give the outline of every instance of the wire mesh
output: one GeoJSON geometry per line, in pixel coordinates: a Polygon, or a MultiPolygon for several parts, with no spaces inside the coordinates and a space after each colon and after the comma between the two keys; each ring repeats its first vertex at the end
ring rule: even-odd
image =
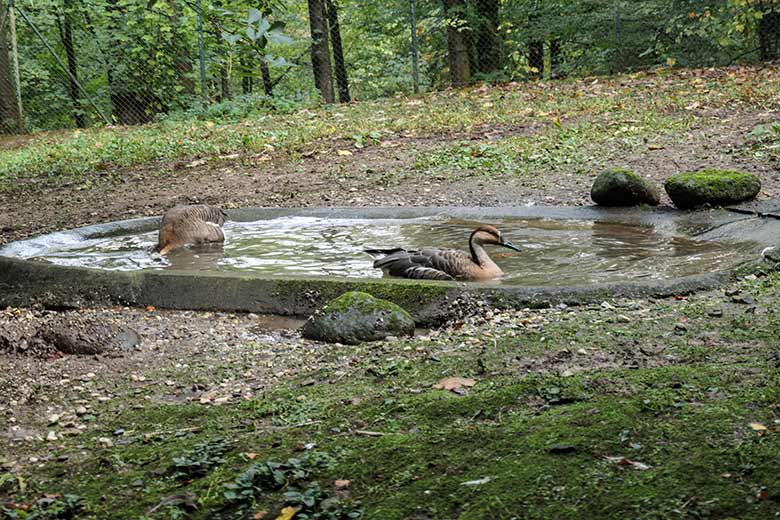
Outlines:
{"type": "Polygon", "coordinates": [[[706,67],[780,60],[780,0],[389,0],[385,2],[355,2],[344,0],[261,0],[251,3],[238,0],[19,0],[6,6],[0,17],[0,129],[7,133],[85,127],[102,124],[137,125],[168,117],[238,117],[319,100],[347,102],[483,82],[517,81],[617,73],[658,66],[706,67]],[[14,64],[15,57],[19,62],[18,89],[14,64]],[[17,90],[24,110],[20,115],[17,90]]]}

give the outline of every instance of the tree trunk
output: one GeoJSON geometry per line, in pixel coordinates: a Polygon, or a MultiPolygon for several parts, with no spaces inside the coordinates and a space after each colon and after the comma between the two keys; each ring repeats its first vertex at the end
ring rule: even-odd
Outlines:
{"type": "Polygon", "coordinates": [[[443,0],[444,9],[447,20],[447,29],[448,57],[450,72],[450,79],[452,86],[456,87],[468,84],[471,78],[471,73],[469,61],[469,48],[464,16],[465,12],[465,0],[443,0]]]}
{"type": "Polygon", "coordinates": [[[475,42],[477,53],[477,69],[480,73],[489,74],[494,73],[500,70],[501,62],[501,40],[498,32],[499,22],[499,0],[476,0],[475,4],[476,12],[479,18],[476,34],[475,42]]]}
{"type": "Polygon", "coordinates": [[[528,49],[528,64],[531,69],[531,75],[538,78],[542,78],[544,73],[544,41],[530,41],[528,49]]]}
{"type": "Polygon", "coordinates": [[[242,88],[242,94],[247,95],[253,92],[254,83],[254,79],[252,75],[252,58],[249,56],[243,55],[240,60],[241,66],[242,82],[241,80],[242,88]]]}
{"type": "Polygon", "coordinates": [[[12,69],[10,63],[8,51],[7,34],[8,22],[6,9],[0,10],[0,132],[5,133],[14,133],[18,128],[16,123],[19,119],[20,115],[18,111],[12,77],[12,69]]]}
{"type": "Polygon", "coordinates": [[[326,0],[327,12],[330,30],[331,44],[333,50],[333,54],[335,73],[335,77],[338,89],[340,103],[348,103],[351,99],[349,91],[349,84],[346,70],[339,25],[337,7],[333,0],[326,0]]]}
{"type": "Polygon", "coordinates": [[[564,75],[560,72],[559,68],[560,64],[560,39],[551,39],[550,42],[550,77],[554,79],[562,78],[564,75]]]}
{"type": "Polygon", "coordinates": [[[780,5],[776,2],[761,2],[758,7],[762,12],[763,16],[758,22],[759,53],[761,61],[768,61],[780,59],[780,5]]]}
{"type": "Polygon", "coordinates": [[[332,74],[328,41],[328,30],[326,20],[326,15],[323,0],[308,0],[308,7],[311,37],[312,41],[311,52],[311,58],[315,85],[326,103],[334,103],[334,96],[332,74]]]}
{"type": "Polygon", "coordinates": [[[262,60],[260,67],[264,90],[265,95],[269,97],[273,96],[274,83],[271,78],[270,69],[268,63],[262,60]]]}
{"type": "Polygon", "coordinates": [[[69,70],[68,87],[69,94],[73,107],[73,116],[75,124],[79,128],[86,128],[86,123],[79,93],[78,78],[78,69],[72,34],[72,0],[63,0],[64,15],[60,24],[60,34],[62,43],[66,53],[68,72],[69,70]]]}

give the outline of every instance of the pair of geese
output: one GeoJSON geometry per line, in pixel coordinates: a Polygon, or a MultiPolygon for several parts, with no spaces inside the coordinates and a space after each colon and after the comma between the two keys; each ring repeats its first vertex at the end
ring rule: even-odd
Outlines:
{"type": "MultiPolygon", "coordinates": [[[[490,244],[502,246],[517,251],[521,250],[502,236],[501,232],[491,225],[483,225],[476,228],[471,234],[469,241],[469,252],[452,249],[427,248],[416,250],[409,250],[401,248],[379,249],[366,249],[365,251],[376,259],[373,266],[384,271],[391,276],[415,279],[473,281],[496,279],[504,273],[490,257],[483,246],[490,244]]],[[[226,220],[226,213],[219,208],[206,205],[187,205],[174,207],[164,214],[159,231],[158,243],[154,250],[164,255],[175,249],[190,244],[198,244],[220,242],[224,242],[224,234],[221,227],[226,220]]]]}

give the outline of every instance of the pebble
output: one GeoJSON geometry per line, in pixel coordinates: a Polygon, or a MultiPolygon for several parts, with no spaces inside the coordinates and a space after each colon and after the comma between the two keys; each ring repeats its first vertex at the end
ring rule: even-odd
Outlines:
{"type": "Polygon", "coordinates": [[[51,442],[59,440],[59,439],[55,431],[51,430],[47,433],[46,440],[51,442]]]}
{"type": "Polygon", "coordinates": [[[78,406],[75,410],[75,414],[78,416],[82,416],[86,414],[87,414],[88,411],[86,407],[82,406],[78,406]]]}
{"type": "Polygon", "coordinates": [[[101,437],[97,439],[97,444],[100,446],[108,448],[113,447],[114,443],[113,442],[110,438],[105,437],[101,437]]]}

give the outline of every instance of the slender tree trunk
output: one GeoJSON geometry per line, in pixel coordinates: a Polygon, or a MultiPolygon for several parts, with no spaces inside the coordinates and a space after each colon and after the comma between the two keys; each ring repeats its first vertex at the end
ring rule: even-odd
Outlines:
{"type": "Polygon", "coordinates": [[[476,12],[479,18],[475,44],[477,48],[477,70],[481,73],[489,74],[494,73],[500,70],[501,62],[501,40],[498,32],[498,28],[500,23],[499,14],[499,0],[476,0],[475,4],[476,12]]]}
{"type": "Polygon", "coordinates": [[[468,38],[466,30],[464,17],[465,11],[465,0],[443,0],[444,11],[447,18],[448,59],[449,63],[451,84],[456,87],[464,85],[469,83],[471,78],[468,38]]]}
{"type": "Polygon", "coordinates": [[[242,88],[242,94],[247,95],[253,92],[254,83],[254,79],[252,75],[252,56],[242,55],[240,59],[241,66],[242,82],[241,80],[242,88]]]}
{"type": "Polygon", "coordinates": [[[563,74],[559,71],[560,63],[561,43],[559,39],[554,38],[550,40],[550,77],[554,79],[563,77],[563,74]]]}
{"type": "Polygon", "coordinates": [[[328,40],[328,30],[326,20],[326,15],[323,0],[308,0],[308,7],[311,37],[312,41],[311,52],[311,58],[315,85],[326,103],[331,103],[335,102],[333,88],[332,73],[328,40]]]}
{"type": "Polygon", "coordinates": [[[263,84],[264,92],[266,96],[271,97],[273,96],[274,83],[271,78],[270,69],[267,62],[262,61],[260,67],[263,84]]]}
{"type": "Polygon", "coordinates": [[[15,91],[12,80],[12,69],[10,63],[8,51],[7,34],[8,22],[6,9],[0,9],[0,132],[5,133],[12,133],[18,129],[16,125],[20,115],[18,111],[15,95],[15,91]]]}
{"type": "Polygon", "coordinates": [[[759,55],[762,61],[768,61],[780,59],[780,3],[775,1],[773,2],[760,2],[758,7],[762,12],[762,17],[758,22],[759,55]]]}
{"type": "Polygon", "coordinates": [[[337,7],[333,0],[326,0],[327,12],[329,25],[335,72],[335,77],[338,89],[340,103],[348,103],[351,99],[349,91],[349,83],[345,63],[340,32],[337,7]]]}
{"type": "Polygon", "coordinates": [[[79,128],[86,128],[86,123],[80,97],[78,82],[78,69],[76,56],[74,46],[72,30],[72,0],[63,0],[64,13],[61,22],[59,22],[61,40],[66,53],[67,64],[70,75],[68,79],[69,93],[73,107],[73,116],[75,124],[79,128]]]}

